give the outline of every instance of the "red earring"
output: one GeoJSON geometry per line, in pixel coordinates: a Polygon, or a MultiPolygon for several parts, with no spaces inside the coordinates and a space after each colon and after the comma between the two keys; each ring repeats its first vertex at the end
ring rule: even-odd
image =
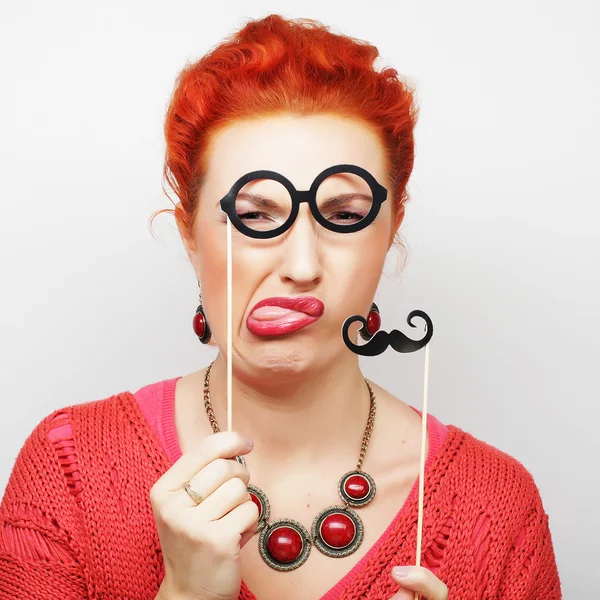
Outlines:
{"type": "Polygon", "coordinates": [[[365,341],[369,341],[373,336],[380,328],[381,324],[381,319],[379,309],[377,305],[373,302],[367,317],[365,326],[359,330],[360,335],[365,341]]]}
{"type": "Polygon", "coordinates": [[[211,330],[209,326],[203,309],[201,296],[199,293],[199,305],[193,318],[193,329],[195,333],[203,344],[208,344],[210,340],[211,336],[211,330]]]}

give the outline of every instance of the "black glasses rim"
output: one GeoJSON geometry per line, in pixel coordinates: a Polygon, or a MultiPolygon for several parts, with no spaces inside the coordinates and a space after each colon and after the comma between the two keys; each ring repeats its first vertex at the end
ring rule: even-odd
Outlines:
{"type": "Polygon", "coordinates": [[[387,188],[381,185],[370,172],[360,166],[347,163],[329,166],[319,173],[313,181],[309,190],[297,190],[293,184],[283,175],[275,171],[262,169],[247,173],[239,178],[220,201],[221,209],[227,214],[231,221],[240,232],[247,234],[251,237],[264,239],[275,237],[289,229],[297,217],[300,203],[307,200],[312,214],[316,221],[329,230],[341,233],[350,233],[361,230],[373,222],[379,212],[381,205],[387,198],[387,188]],[[373,194],[373,201],[370,211],[364,218],[357,222],[349,225],[339,225],[331,223],[320,213],[316,200],[316,191],[321,183],[330,175],[345,172],[353,173],[364,179],[369,186],[373,194]],[[249,182],[258,179],[271,179],[277,181],[286,187],[292,200],[292,208],[289,216],[283,224],[273,230],[255,230],[244,224],[237,214],[235,207],[235,199],[240,189],[249,182]],[[298,195],[305,195],[304,199],[298,199],[298,195]]]}
{"type": "MultiPolygon", "coordinates": [[[[377,181],[371,173],[362,167],[349,163],[344,163],[331,166],[323,170],[316,176],[308,190],[297,190],[290,180],[280,173],[271,170],[263,169],[252,171],[241,176],[232,186],[224,198],[237,192],[248,182],[258,179],[272,179],[281,183],[292,193],[296,194],[310,192],[315,192],[324,179],[333,174],[347,172],[355,174],[363,178],[369,185],[373,191],[377,190],[377,196],[387,196],[387,189],[377,181]]],[[[387,198],[382,197],[381,203],[387,198]]]]}

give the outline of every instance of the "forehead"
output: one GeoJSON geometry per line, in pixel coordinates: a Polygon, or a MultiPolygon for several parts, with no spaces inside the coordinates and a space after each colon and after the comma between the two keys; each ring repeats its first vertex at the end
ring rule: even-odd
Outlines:
{"type": "Polygon", "coordinates": [[[367,170],[383,185],[386,174],[384,150],[374,128],[357,118],[346,117],[338,114],[323,114],[302,116],[285,113],[235,121],[212,134],[207,151],[207,168],[205,186],[215,187],[224,194],[240,176],[251,171],[265,169],[276,171],[288,178],[297,189],[308,189],[316,176],[325,169],[335,164],[349,163],[357,165],[367,170]]]}

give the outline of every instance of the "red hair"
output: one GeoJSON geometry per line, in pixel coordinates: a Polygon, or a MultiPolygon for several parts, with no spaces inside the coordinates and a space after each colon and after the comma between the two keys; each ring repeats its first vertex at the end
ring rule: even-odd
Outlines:
{"type": "Polygon", "coordinates": [[[376,47],[364,41],[332,32],[326,25],[311,19],[286,19],[276,13],[250,21],[193,64],[188,64],[179,75],[167,110],[164,128],[166,143],[166,152],[163,176],[179,199],[180,205],[156,212],[151,219],[163,212],[173,212],[185,236],[192,239],[199,192],[206,169],[206,151],[210,134],[237,119],[284,112],[297,114],[338,113],[360,119],[373,127],[381,142],[386,156],[394,212],[409,200],[406,188],[414,163],[414,143],[413,132],[418,113],[411,86],[399,79],[396,69],[389,67],[377,72],[372,64],[380,54],[376,47]]]}

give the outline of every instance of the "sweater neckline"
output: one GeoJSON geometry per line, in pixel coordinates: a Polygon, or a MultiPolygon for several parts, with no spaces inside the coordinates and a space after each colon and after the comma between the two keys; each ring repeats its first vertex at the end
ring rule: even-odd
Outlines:
{"type": "MultiPolygon", "coordinates": [[[[176,383],[183,376],[179,376],[163,381],[161,409],[159,426],[163,435],[166,454],[172,466],[182,455],[182,451],[180,446],[176,429],[175,418],[175,397],[176,383]]],[[[439,449],[443,437],[442,431],[445,426],[432,414],[428,414],[427,425],[427,433],[429,440],[428,456],[426,458],[425,469],[439,449]]],[[[414,406],[410,405],[408,406],[421,416],[422,412],[414,406]]]]}
{"type": "MultiPolygon", "coordinates": [[[[401,507],[384,531],[358,562],[318,600],[336,600],[352,581],[357,578],[371,559],[382,547],[405,516],[411,504],[418,501],[419,476],[413,483],[408,495],[401,507]]],[[[165,452],[172,465],[182,454],[177,435],[175,424],[175,396],[176,382],[183,376],[178,376],[170,379],[164,380],[161,422],[165,444],[165,452]]],[[[427,433],[429,440],[428,453],[425,462],[425,478],[431,468],[442,445],[442,431],[445,426],[434,416],[428,413],[427,424],[427,433]]],[[[258,600],[243,580],[242,586],[252,600],[258,600]]],[[[421,416],[422,412],[413,406],[408,405],[421,416]]]]}

